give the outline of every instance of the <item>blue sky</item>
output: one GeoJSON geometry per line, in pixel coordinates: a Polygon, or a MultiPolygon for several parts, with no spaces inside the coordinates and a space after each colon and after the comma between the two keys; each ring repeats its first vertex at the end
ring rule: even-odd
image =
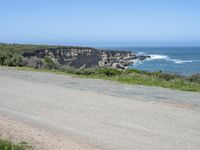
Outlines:
{"type": "Polygon", "coordinates": [[[15,43],[51,44],[77,45],[88,46],[171,46],[200,46],[200,0],[0,0],[0,42],[15,43]]]}

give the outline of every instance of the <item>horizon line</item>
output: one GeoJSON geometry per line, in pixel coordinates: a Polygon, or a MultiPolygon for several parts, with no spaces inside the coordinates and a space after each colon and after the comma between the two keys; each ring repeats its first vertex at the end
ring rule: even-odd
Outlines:
{"type": "Polygon", "coordinates": [[[146,44],[142,45],[129,45],[128,43],[126,47],[126,45],[112,46],[95,46],[92,44],[74,44],[76,43],[72,44],[60,44],[44,43],[33,43],[17,42],[0,42],[0,45],[4,44],[9,45],[36,45],[57,46],[71,46],[86,47],[102,48],[134,48],[132,47],[137,48],[141,48],[141,47],[143,48],[148,47],[146,48],[153,47],[161,47],[159,48],[169,47],[167,48],[172,47],[172,48],[175,47],[183,48],[186,47],[195,47],[193,48],[198,47],[196,48],[200,47],[200,45],[184,45],[186,46],[180,45],[144,45],[146,44]]]}

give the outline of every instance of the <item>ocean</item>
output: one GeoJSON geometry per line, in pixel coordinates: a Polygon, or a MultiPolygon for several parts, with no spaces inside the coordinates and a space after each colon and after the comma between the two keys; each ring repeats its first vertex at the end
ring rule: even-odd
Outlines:
{"type": "Polygon", "coordinates": [[[108,48],[106,49],[121,50],[127,50],[132,51],[137,54],[140,55],[149,55],[152,57],[149,59],[144,60],[146,61],[134,61],[134,64],[129,68],[134,68],[146,71],[151,71],[149,72],[156,71],[160,71],[168,73],[175,73],[181,75],[186,75],[186,76],[198,73],[200,73],[200,47],[143,47],[119,47],[117,48],[108,48]]]}

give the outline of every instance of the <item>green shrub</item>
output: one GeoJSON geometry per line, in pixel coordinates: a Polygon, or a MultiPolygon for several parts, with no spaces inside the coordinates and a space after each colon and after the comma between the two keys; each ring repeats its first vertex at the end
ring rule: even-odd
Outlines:
{"type": "Polygon", "coordinates": [[[94,69],[80,69],[68,67],[69,68],[58,69],[70,74],[81,75],[87,75],[85,76],[91,75],[96,73],[94,69]]]}
{"type": "Polygon", "coordinates": [[[196,73],[198,74],[194,74],[189,77],[188,80],[191,82],[199,83],[200,85],[200,73],[196,73]]]}
{"type": "Polygon", "coordinates": [[[13,57],[10,57],[10,58],[6,60],[6,64],[9,66],[21,66],[23,60],[22,56],[19,55],[15,53],[11,56],[13,57]]]}
{"type": "Polygon", "coordinates": [[[137,69],[129,69],[124,72],[128,74],[133,73],[143,73],[145,72],[137,69]]]}
{"type": "Polygon", "coordinates": [[[23,59],[21,55],[18,54],[12,50],[5,51],[1,50],[3,51],[0,51],[0,65],[15,66],[21,66],[22,64],[23,59]]]}
{"type": "Polygon", "coordinates": [[[156,76],[158,76],[160,78],[168,81],[176,79],[178,76],[174,74],[166,73],[157,73],[156,76]]]}
{"type": "Polygon", "coordinates": [[[0,150],[25,150],[26,148],[26,146],[22,144],[14,144],[11,142],[7,140],[4,140],[0,139],[0,150]]]}
{"type": "Polygon", "coordinates": [[[5,65],[6,60],[6,56],[4,54],[0,53],[0,65],[5,65]]]}
{"type": "Polygon", "coordinates": [[[97,73],[99,74],[103,74],[103,75],[111,77],[109,76],[115,76],[123,74],[122,73],[122,71],[116,69],[108,68],[103,68],[101,69],[97,69],[97,73]]]}
{"type": "Polygon", "coordinates": [[[95,74],[95,71],[91,69],[78,69],[74,70],[74,73],[78,75],[86,75],[86,76],[90,75],[95,74]]]}
{"type": "Polygon", "coordinates": [[[56,64],[50,57],[46,56],[44,58],[44,62],[45,68],[51,69],[55,69],[57,65],[56,64]]]}

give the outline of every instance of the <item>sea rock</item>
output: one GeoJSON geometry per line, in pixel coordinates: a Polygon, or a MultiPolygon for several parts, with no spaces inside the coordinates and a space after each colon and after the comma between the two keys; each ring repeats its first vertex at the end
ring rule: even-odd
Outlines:
{"type": "Polygon", "coordinates": [[[142,61],[148,58],[152,58],[151,57],[150,55],[139,55],[135,57],[137,58],[135,59],[138,59],[142,61]]]}

